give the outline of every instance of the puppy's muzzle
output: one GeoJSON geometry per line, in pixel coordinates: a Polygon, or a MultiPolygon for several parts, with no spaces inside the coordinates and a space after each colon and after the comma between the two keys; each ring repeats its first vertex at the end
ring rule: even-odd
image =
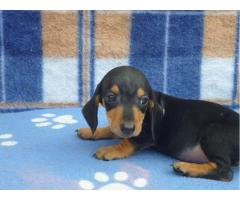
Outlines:
{"type": "Polygon", "coordinates": [[[120,127],[123,137],[130,137],[134,135],[135,127],[134,123],[132,122],[124,122],[120,127]]]}

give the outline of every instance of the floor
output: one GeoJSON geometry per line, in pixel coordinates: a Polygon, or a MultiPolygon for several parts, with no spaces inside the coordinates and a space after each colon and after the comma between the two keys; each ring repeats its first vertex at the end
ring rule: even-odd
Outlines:
{"type": "MultiPolygon", "coordinates": [[[[73,131],[80,127],[88,127],[82,116],[80,108],[63,108],[59,109],[44,109],[13,113],[0,113],[0,189],[81,189],[85,190],[94,189],[239,189],[239,167],[233,168],[234,174],[234,179],[230,182],[225,182],[209,180],[197,178],[190,178],[177,175],[171,170],[171,164],[176,160],[161,154],[152,150],[146,150],[138,153],[131,157],[122,160],[106,161],[97,160],[92,156],[99,147],[113,144],[119,142],[115,140],[89,141],[80,140],[73,131]]],[[[99,126],[106,125],[105,110],[99,109],[99,126]]]]}

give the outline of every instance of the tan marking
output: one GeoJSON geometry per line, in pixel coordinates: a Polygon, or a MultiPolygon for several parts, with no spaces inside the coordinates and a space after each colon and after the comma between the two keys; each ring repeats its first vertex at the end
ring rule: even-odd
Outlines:
{"type": "Polygon", "coordinates": [[[149,106],[151,109],[154,108],[154,103],[151,99],[149,102],[149,106]]]}
{"type": "Polygon", "coordinates": [[[133,113],[134,119],[135,129],[134,133],[135,131],[135,136],[139,135],[141,133],[142,127],[142,123],[145,115],[135,106],[133,106],[133,113]]]}
{"type": "Polygon", "coordinates": [[[78,135],[79,136],[84,139],[103,139],[112,138],[116,138],[116,137],[111,131],[109,127],[104,127],[102,128],[97,128],[95,132],[94,131],[94,135],[92,132],[90,128],[82,128],[78,129],[77,133],[78,135]]]}
{"type": "Polygon", "coordinates": [[[119,92],[119,87],[117,85],[113,85],[110,90],[114,93],[117,94],[119,94],[120,90],[119,92]]]}
{"type": "Polygon", "coordinates": [[[137,96],[140,97],[144,96],[145,95],[145,91],[141,88],[138,88],[137,92],[137,96]]]}
{"type": "Polygon", "coordinates": [[[201,176],[206,175],[217,168],[217,165],[215,163],[211,162],[200,164],[184,162],[175,162],[173,166],[174,169],[179,170],[185,174],[193,177],[197,177],[201,176]]]}
{"type": "Polygon", "coordinates": [[[134,146],[129,140],[125,139],[120,143],[112,146],[104,147],[100,148],[96,153],[96,156],[98,159],[109,160],[124,158],[125,158],[133,154],[135,150],[135,148],[134,146]]]}
{"type": "Polygon", "coordinates": [[[95,103],[98,105],[100,102],[100,98],[98,94],[95,98],[95,103]]]}
{"type": "Polygon", "coordinates": [[[237,16],[235,15],[206,15],[204,19],[204,45],[203,52],[204,56],[209,57],[219,57],[224,58],[233,57],[234,53],[235,42],[236,32],[236,28],[237,16]]]}
{"type": "Polygon", "coordinates": [[[132,15],[129,13],[118,13],[115,11],[111,12],[105,12],[97,11],[95,20],[96,18],[95,40],[96,58],[124,58],[128,57],[129,51],[129,33],[130,35],[129,29],[131,20],[130,16],[132,15]]]}
{"type": "Polygon", "coordinates": [[[44,57],[77,57],[78,51],[78,15],[76,11],[58,12],[47,11],[43,11],[42,13],[42,17],[43,31],[42,30],[43,36],[43,51],[44,57]]]}
{"type": "Polygon", "coordinates": [[[115,133],[116,135],[120,135],[121,130],[120,129],[120,124],[122,124],[123,120],[123,106],[116,106],[118,107],[114,108],[107,112],[108,121],[109,121],[110,128],[114,134],[115,133]]]}

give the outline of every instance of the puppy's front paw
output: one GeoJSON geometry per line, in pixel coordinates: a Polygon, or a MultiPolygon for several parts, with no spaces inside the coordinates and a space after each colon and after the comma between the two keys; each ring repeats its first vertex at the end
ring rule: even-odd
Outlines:
{"type": "Polygon", "coordinates": [[[92,129],[86,128],[80,128],[76,130],[78,137],[82,138],[80,139],[89,140],[93,140],[94,139],[93,134],[91,130],[92,129]]]}
{"type": "Polygon", "coordinates": [[[120,151],[116,149],[115,148],[110,146],[111,147],[103,147],[98,150],[94,155],[97,159],[105,160],[107,161],[116,159],[123,158],[123,157],[120,151]]]}
{"type": "Polygon", "coordinates": [[[183,162],[177,162],[172,165],[173,169],[176,173],[181,175],[188,176],[188,173],[186,168],[185,167],[185,163],[183,162]]]}

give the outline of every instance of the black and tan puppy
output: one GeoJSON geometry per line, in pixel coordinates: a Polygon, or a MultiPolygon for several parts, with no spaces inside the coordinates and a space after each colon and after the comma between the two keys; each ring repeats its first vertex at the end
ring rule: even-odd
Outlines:
{"type": "Polygon", "coordinates": [[[107,73],[98,85],[92,98],[84,107],[82,111],[91,129],[87,128],[81,128],[77,130],[79,136],[84,139],[95,139],[118,138],[122,139],[120,143],[115,145],[101,148],[97,151],[95,155],[98,159],[109,160],[125,158],[144,148],[153,147],[160,151],[182,161],[173,164],[173,170],[180,174],[193,177],[200,177],[218,180],[231,181],[233,174],[230,166],[239,164],[239,114],[218,104],[197,100],[187,100],[174,97],[152,90],[149,83],[143,74],[138,70],[132,67],[122,66],[114,69],[107,73]],[[97,128],[98,121],[97,114],[99,103],[106,108],[109,126],[104,128],[97,128]]]}

